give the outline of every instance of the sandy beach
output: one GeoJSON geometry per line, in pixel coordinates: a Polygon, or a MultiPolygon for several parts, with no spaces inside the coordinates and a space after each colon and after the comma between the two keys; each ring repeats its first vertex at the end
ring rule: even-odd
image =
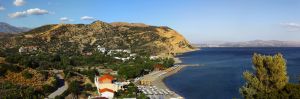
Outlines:
{"type": "MultiPolygon", "coordinates": [[[[165,85],[164,80],[165,78],[172,75],[176,73],[185,67],[187,67],[187,65],[177,65],[177,68],[173,70],[166,73],[167,74],[162,75],[155,80],[153,84],[153,85],[158,87],[159,88],[163,89],[167,89],[171,90],[165,85]]],[[[165,99],[175,98],[180,99],[184,99],[184,97],[180,96],[180,95],[176,93],[172,96],[166,96],[165,99]]],[[[182,61],[178,58],[174,58],[175,64],[181,63],[182,61]]]]}
{"type": "MultiPolygon", "coordinates": [[[[167,70],[153,72],[142,77],[143,78],[148,77],[148,79],[153,79],[153,82],[151,84],[152,86],[156,86],[159,89],[166,89],[171,91],[175,94],[169,95],[164,95],[163,98],[166,99],[183,99],[185,98],[181,96],[169,88],[168,88],[164,82],[165,78],[174,74],[178,72],[184,68],[188,66],[201,66],[198,64],[180,64],[183,62],[177,57],[173,57],[175,66],[165,69],[167,70]]],[[[199,50],[198,48],[197,50],[199,50]]],[[[195,49],[194,51],[196,51],[195,49]]]]}
{"type": "Polygon", "coordinates": [[[183,62],[179,59],[181,58],[174,57],[176,58],[173,58],[175,62],[173,63],[178,64],[183,62]]]}
{"type": "MultiPolygon", "coordinates": [[[[154,81],[153,85],[158,87],[159,88],[164,89],[168,89],[171,90],[165,85],[164,80],[165,78],[176,73],[182,69],[183,68],[187,66],[180,66],[174,70],[169,72],[164,75],[161,76],[154,81]]],[[[181,96],[176,93],[171,97],[164,97],[167,99],[174,98],[183,99],[185,98],[181,96]]]]}
{"type": "MultiPolygon", "coordinates": [[[[175,64],[177,64],[176,67],[178,67],[174,69],[170,71],[169,71],[163,75],[162,75],[156,79],[155,80],[153,84],[153,85],[158,87],[159,88],[166,89],[170,90],[170,88],[168,88],[164,82],[165,78],[174,74],[178,72],[184,68],[188,66],[202,66],[198,64],[180,64],[181,63],[183,62],[179,59],[181,58],[174,57],[175,64]],[[178,65],[179,63],[180,65],[178,65]]],[[[175,92],[175,94],[171,97],[167,96],[167,97],[164,98],[166,99],[175,98],[179,99],[183,99],[185,98],[181,96],[175,92]]],[[[173,89],[172,91],[174,92],[173,89]]]]}

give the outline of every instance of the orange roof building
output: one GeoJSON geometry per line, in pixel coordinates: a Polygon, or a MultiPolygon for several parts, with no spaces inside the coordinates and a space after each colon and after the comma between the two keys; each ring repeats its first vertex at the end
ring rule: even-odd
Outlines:
{"type": "Polygon", "coordinates": [[[165,69],[163,68],[165,67],[161,64],[155,64],[154,67],[154,71],[157,71],[165,69]]]}
{"type": "Polygon", "coordinates": [[[112,80],[115,79],[111,76],[106,74],[98,78],[98,82],[101,83],[112,83],[112,80]]]}
{"type": "Polygon", "coordinates": [[[120,89],[120,86],[113,84],[112,82],[114,79],[114,77],[110,75],[106,74],[104,75],[99,77],[95,77],[95,84],[97,88],[98,92],[101,97],[105,97],[109,99],[113,99],[114,93],[116,91],[120,89]]]}
{"type": "Polygon", "coordinates": [[[108,92],[114,93],[114,91],[110,89],[106,88],[102,89],[99,89],[100,94],[101,93],[108,92]]]}

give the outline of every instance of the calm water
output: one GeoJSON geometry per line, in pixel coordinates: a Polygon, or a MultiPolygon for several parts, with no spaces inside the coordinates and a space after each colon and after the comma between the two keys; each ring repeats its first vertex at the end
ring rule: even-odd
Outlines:
{"type": "Polygon", "coordinates": [[[290,78],[289,82],[296,83],[299,81],[300,69],[300,48],[202,48],[200,51],[190,52],[179,56],[184,64],[199,64],[204,65],[199,67],[188,67],[183,69],[176,74],[166,78],[165,82],[172,90],[188,99],[225,99],[240,98],[239,89],[244,83],[242,76],[242,73],[246,70],[252,70],[252,66],[251,59],[254,52],[258,53],[267,54],[274,54],[279,52],[283,54],[287,61],[287,70],[290,78]]]}

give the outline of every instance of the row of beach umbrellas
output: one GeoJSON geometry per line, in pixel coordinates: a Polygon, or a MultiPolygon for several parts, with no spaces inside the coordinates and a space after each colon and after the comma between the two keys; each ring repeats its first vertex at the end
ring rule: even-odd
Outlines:
{"type": "Polygon", "coordinates": [[[175,93],[167,89],[160,89],[155,86],[138,86],[138,89],[142,92],[147,95],[172,95],[175,93]]]}

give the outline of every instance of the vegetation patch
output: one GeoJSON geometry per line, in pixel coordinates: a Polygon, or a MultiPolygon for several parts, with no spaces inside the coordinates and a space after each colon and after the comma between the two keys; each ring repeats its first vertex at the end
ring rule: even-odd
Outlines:
{"type": "Polygon", "coordinates": [[[23,77],[27,79],[28,79],[32,78],[33,74],[29,73],[28,71],[24,71],[22,74],[23,77]]]}

